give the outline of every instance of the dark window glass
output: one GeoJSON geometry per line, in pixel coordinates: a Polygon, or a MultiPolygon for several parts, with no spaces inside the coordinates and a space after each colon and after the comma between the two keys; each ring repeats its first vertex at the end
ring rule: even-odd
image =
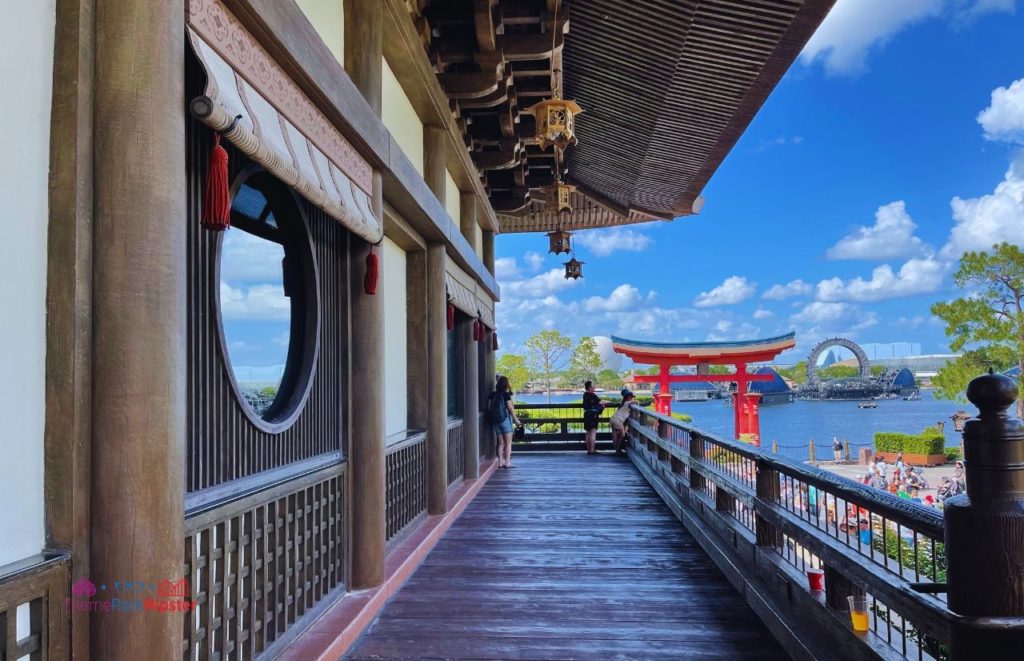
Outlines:
{"type": "Polygon", "coordinates": [[[460,415],[461,411],[459,397],[460,363],[458,354],[457,331],[447,331],[447,416],[452,417],[460,415]]]}

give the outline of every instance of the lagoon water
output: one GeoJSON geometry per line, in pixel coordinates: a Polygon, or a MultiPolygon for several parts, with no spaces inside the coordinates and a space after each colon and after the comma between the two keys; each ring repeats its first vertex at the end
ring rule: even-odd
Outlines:
{"type": "MultiPolygon", "coordinates": [[[[858,447],[872,447],[874,431],[917,433],[941,420],[945,422],[946,446],[960,446],[960,435],[953,431],[949,417],[960,408],[974,414],[972,405],[952,401],[935,399],[930,391],[922,391],[922,398],[916,401],[892,400],[878,400],[876,409],[859,409],[856,401],[796,401],[792,403],[760,407],[762,444],[769,449],[773,439],[778,442],[780,454],[801,460],[807,459],[809,440],[814,439],[817,458],[831,458],[831,443],[833,436],[849,440],[852,455],[856,455],[858,447]]],[[[711,400],[706,402],[673,402],[673,411],[693,416],[693,426],[730,439],[733,432],[733,409],[723,403],[727,400],[711,400]]],[[[547,395],[517,395],[516,399],[525,403],[546,403],[547,395]]],[[[552,403],[562,403],[581,400],[582,394],[552,395],[552,403]]]]}

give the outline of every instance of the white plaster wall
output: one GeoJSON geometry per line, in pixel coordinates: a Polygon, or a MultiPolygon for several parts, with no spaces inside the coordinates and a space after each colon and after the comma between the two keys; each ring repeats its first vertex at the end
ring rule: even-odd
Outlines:
{"type": "Polygon", "coordinates": [[[344,66],[344,0],[295,0],[337,60],[344,66]]]}
{"type": "Polygon", "coordinates": [[[385,423],[385,434],[389,436],[407,429],[408,401],[407,362],[407,301],[406,278],[406,256],[404,251],[390,239],[385,238],[381,250],[381,278],[384,309],[385,353],[384,368],[386,414],[385,423]]]}
{"type": "Polygon", "coordinates": [[[0,325],[0,417],[5,423],[0,439],[0,486],[5,501],[0,509],[0,566],[40,552],[44,543],[43,464],[46,292],[48,201],[49,133],[55,22],[55,0],[4,3],[0,31],[0,79],[13,95],[0,105],[0,181],[4,182],[0,202],[0,225],[5,239],[0,242],[0,299],[5,303],[0,325]]]}
{"type": "Polygon", "coordinates": [[[413,164],[422,177],[424,169],[424,136],[423,125],[412,104],[402,88],[389,65],[384,60],[382,79],[382,120],[406,156],[413,164]]]}
{"type": "Polygon", "coordinates": [[[461,221],[461,206],[460,191],[449,171],[445,170],[445,206],[451,219],[455,224],[459,228],[461,221]]]}

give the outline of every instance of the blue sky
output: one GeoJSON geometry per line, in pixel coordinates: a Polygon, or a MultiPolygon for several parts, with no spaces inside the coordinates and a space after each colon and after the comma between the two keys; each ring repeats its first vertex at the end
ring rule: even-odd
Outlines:
{"type": "Polygon", "coordinates": [[[928,313],[931,303],[960,295],[950,280],[959,254],[1003,240],[1024,245],[1024,6],[1011,0],[838,0],[835,8],[707,186],[702,214],[669,222],[578,233],[574,239],[578,259],[585,261],[585,278],[575,283],[561,278],[561,259],[546,253],[546,238],[539,234],[498,236],[496,250],[503,301],[497,311],[503,351],[517,352],[528,335],[545,326],[572,335],[620,335],[642,339],[688,341],[758,337],[796,330],[798,347],[787,360],[801,359],[818,340],[838,334],[863,342],[920,342],[925,353],[946,352],[949,347],[941,325],[928,313]]]}

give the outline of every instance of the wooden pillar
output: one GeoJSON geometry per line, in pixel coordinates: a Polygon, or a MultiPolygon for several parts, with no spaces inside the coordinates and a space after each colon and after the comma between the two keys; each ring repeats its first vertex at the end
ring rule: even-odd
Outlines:
{"type": "Polygon", "coordinates": [[[428,245],[426,282],[428,379],[426,384],[428,396],[427,454],[428,514],[444,514],[447,510],[447,317],[446,312],[447,304],[445,278],[447,257],[444,244],[435,243],[428,245]]]}
{"type": "MultiPolygon", "coordinates": [[[[96,0],[96,23],[94,128],[93,363],[90,581],[108,589],[95,599],[118,597],[112,590],[115,581],[156,582],[183,578],[184,466],[186,428],[186,219],[184,61],[184,0],[96,0]]],[[[91,658],[114,660],[181,658],[182,619],[144,612],[90,612],[91,658]]]]}
{"type": "Polygon", "coordinates": [[[384,3],[379,0],[344,0],[344,51],[345,69],[352,81],[379,117],[382,113],[382,28],[384,3]]]}
{"type": "MultiPolygon", "coordinates": [[[[758,499],[768,503],[779,503],[781,491],[778,472],[768,468],[758,462],[756,469],[756,494],[758,499]]],[[[780,547],[782,543],[782,534],[773,524],[755,513],[755,528],[757,545],[775,549],[780,547]]]]}
{"type": "MultiPolygon", "coordinates": [[[[372,246],[354,238],[350,262],[352,289],[352,337],[351,368],[354,379],[358,379],[358,385],[352,388],[352,430],[349,459],[352,493],[352,540],[351,583],[356,590],[380,585],[384,576],[384,547],[386,539],[385,395],[383,376],[384,354],[384,308],[382,295],[366,295],[362,286],[367,254],[372,246]]],[[[374,171],[374,213],[383,218],[381,173],[374,171]]]]}
{"type": "Polygon", "coordinates": [[[460,198],[460,203],[461,217],[460,222],[461,232],[475,254],[480,255],[482,250],[478,240],[479,232],[477,228],[478,203],[476,197],[473,193],[461,193],[460,198]]]}
{"type": "MultiPolygon", "coordinates": [[[[1024,506],[1024,429],[1021,422],[1009,412],[1018,395],[1017,386],[1011,378],[991,373],[973,380],[967,388],[967,397],[980,411],[978,418],[966,421],[964,439],[967,492],[945,501],[945,539],[948,558],[948,603],[951,610],[964,617],[1024,617],[1024,506]]],[[[1024,646],[1024,630],[1001,631],[996,628],[970,628],[965,624],[955,624],[951,631],[951,654],[953,659],[1018,659],[1024,646]]]]}
{"type": "Polygon", "coordinates": [[[484,265],[493,276],[495,268],[495,249],[494,244],[495,240],[495,236],[494,232],[484,230],[482,237],[482,252],[484,265]]]}
{"type": "MultiPolygon", "coordinates": [[[[483,378],[485,396],[490,394],[494,389],[496,381],[496,358],[493,351],[488,349],[484,351],[484,357],[482,363],[478,367],[484,371],[483,378]]],[[[483,435],[479,438],[481,450],[481,453],[487,456],[496,456],[497,449],[497,440],[489,425],[484,427],[483,435]]]]}
{"type": "MultiPolygon", "coordinates": [[[[446,204],[446,189],[447,135],[443,128],[433,125],[425,125],[424,130],[424,162],[423,179],[442,205],[446,204]]],[[[460,219],[451,219],[457,223],[460,219]]]]}
{"type": "Polygon", "coordinates": [[[463,405],[464,462],[464,479],[470,480],[479,478],[480,428],[479,393],[479,343],[472,338],[472,321],[467,321],[460,333],[461,343],[464,350],[463,389],[464,394],[463,405]]]}

